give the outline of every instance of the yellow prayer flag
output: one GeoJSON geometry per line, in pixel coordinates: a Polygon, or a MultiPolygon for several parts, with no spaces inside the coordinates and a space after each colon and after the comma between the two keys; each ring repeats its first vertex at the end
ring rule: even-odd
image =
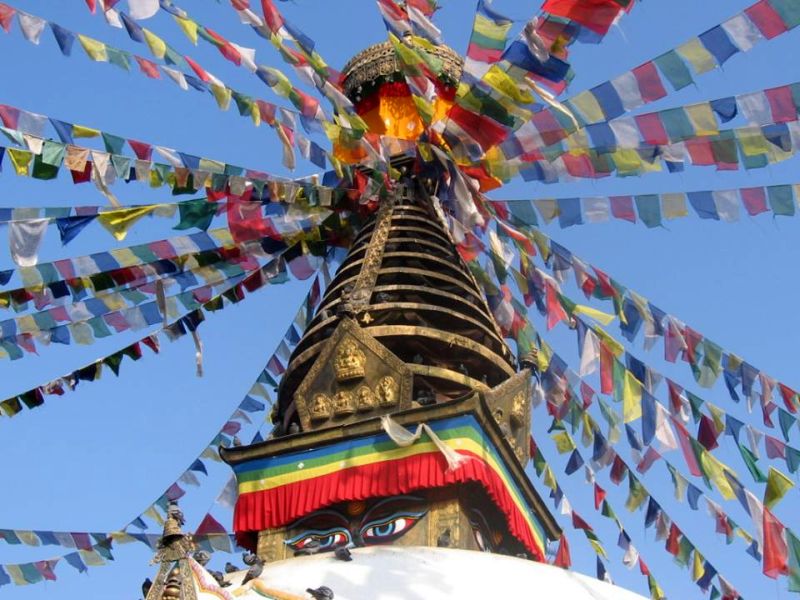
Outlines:
{"type": "Polygon", "coordinates": [[[576,305],[573,310],[573,314],[582,314],[591,318],[605,326],[608,326],[616,317],[615,315],[607,313],[586,305],[576,305]]]}
{"type": "Polygon", "coordinates": [[[635,175],[639,174],[645,170],[642,159],[635,149],[617,149],[609,154],[615,165],[619,175],[635,175]]]}
{"type": "Polygon", "coordinates": [[[602,329],[598,327],[593,327],[592,329],[599,338],[604,342],[615,357],[621,356],[624,352],[624,348],[621,343],[620,343],[602,329]]]}
{"type": "Polygon", "coordinates": [[[106,564],[106,562],[99,553],[93,550],[84,550],[82,549],[78,551],[84,563],[89,566],[102,566],[106,564]]]}
{"type": "Polygon", "coordinates": [[[695,549],[694,553],[692,573],[692,580],[697,581],[705,574],[704,559],[700,552],[695,549]]]}
{"type": "Polygon", "coordinates": [[[162,39],[147,29],[142,27],[142,31],[147,45],[154,57],[159,59],[163,59],[167,50],[166,44],[162,39]]]}
{"type": "Polygon", "coordinates": [[[717,67],[718,63],[712,54],[704,47],[699,38],[695,38],[687,42],[676,48],[676,52],[691,65],[696,74],[702,74],[712,70],[717,67]]]}
{"type": "Polygon", "coordinates": [[[582,128],[577,131],[569,135],[564,141],[566,148],[572,151],[583,149],[585,154],[585,149],[590,147],[593,145],[585,128],[582,128]]]}
{"type": "Polygon", "coordinates": [[[593,548],[596,554],[603,557],[603,558],[607,558],[607,554],[604,548],[600,542],[596,540],[592,539],[588,539],[589,543],[593,548]]]}
{"type": "Polygon", "coordinates": [[[500,92],[520,104],[531,104],[534,100],[532,94],[526,90],[520,88],[515,80],[494,64],[486,73],[482,80],[495,90],[500,92]]]}
{"type": "Polygon", "coordinates": [[[695,129],[696,135],[703,136],[715,135],[719,133],[717,121],[709,103],[707,102],[699,104],[687,106],[685,110],[691,123],[695,129]]]}
{"type": "Polygon", "coordinates": [[[727,500],[735,499],[735,494],[726,477],[724,472],[728,472],[738,478],[736,473],[703,448],[700,455],[701,468],[718,489],[721,495],[727,500]]]}
{"type": "Polygon", "coordinates": [[[154,505],[148,508],[142,515],[148,517],[153,520],[160,525],[164,525],[164,520],[163,518],[154,505]]]}
{"type": "Polygon", "coordinates": [[[624,377],[623,396],[623,409],[624,423],[628,423],[636,420],[640,418],[642,414],[641,404],[642,392],[642,388],[641,384],[635,377],[632,372],[626,369],[624,377]]]}
{"type": "Polygon", "coordinates": [[[673,219],[688,216],[685,193],[668,193],[662,195],[662,214],[665,219],[673,219]]]}
{"type": "Polygon", "coordinates": [[[39,538],[31,531],[17,530],[15,532],[18,538],[25,544],[31,546],[39,546],[40,544],[39,538]]]}
{"type": "Polygon", "coordinates": [[[591,92],[587,90],[576,95],[568,103],[571,108],[575,108],[583,117],[586,122],[591,123],[606,121],[606,117],[596,98],[591,92]]]}
{"type": "Polygon", "coordinates": [[[189,19],[180,17],[176,15],[172,15],[174,19],[183,32],[190,40],[195,45],[197,45],[198,37],[197,33],[198,29],[197,23],[189,19]]]}
{"type": "Polygon", "coordinates": [[[72,131],[73,137],[80,138],[92,138],[97,137],[101,135],[101,131],[99,130],[75,124],[72,131]]]}
{"type": "Polygon", "coordinates": [[[19,333],[31,333],[39,330],[39,326],[34,319],[32,315],[24,315],[16,318],[17,329],[19,333]]]}
{"type": "Polygon", "coordinates": [[[768,153],[769,149],[769,144],[759,128],[749,127],[741,129],[737,133],[737,139],[745,156],[756,156],[768,153]]]}
{"type": "Polygon", "coordinates": [[[85,322],[68,323],[68,329],[72,335],[73,341],[78,344],[83,345],[90,345],[93,341],[92,328],[85,322]]]}
{"type": "Polygon", "coordinates": [[[553,199],[536,199],[534,202],[540,214],[546,223],[549,224],[554,218],[558,216],[559,212],[557,201],[553,199]]]}
{"type": "Polygon", "coordinates": [[[550,489],[555,490],[557,487],[557,483],[554,475],[549,465],[546,465],[544,470],[543,483],[550,489]]]}
{"type": "Polygon", "coordinates": [[[84,50],[89,58],[94,61],[107,62],[108,58],[105,44],[99,41],[80,34],[79,33],[78,38],[84,50]]]}
{"type": "Polygon", "coordinates": [[[776,505],[795,484],[789,477],[774,467],[770,466],[764,498],[764,504],[771,509],[776,505]]]}
{"type": "Polygon", "coordinates": [[[556,446],[557,451],[562,455],[575,449],[575,444],[568,432],[563,431],[555,433],[551,436],[556,446]]]}
{"type": "Polygon", "coordinates": [[[222,111],[228,110],[232,97],[232,91],[228,88],[224,86],[216,84],[212,84],[211,87],[212,93],[219,107],[222,111]]]}
{"type": "Polygon", "coordinates": [[[33,158],[33,154],[26,150],[15,148],[8,148],[7,152],[15,169],[15,173],[20,176],[27,176],[28,172],[28,169],[33,158]]]}
{"type": "Polygon", "coordinates": [[[116,240],[120,241],[124,240],[131,226],[136,222],[154,210],[155,206],[148,206],[109,211],[100,213],[97,218],[101,225],[114,236],[116,240]]]}
{"type": "Polygon", "coordinates": [[[26,585],[29,583],[26,579],[19,565],[7,564],[3,566],[7,572],[10,576],[16,585],[26,585]]]}

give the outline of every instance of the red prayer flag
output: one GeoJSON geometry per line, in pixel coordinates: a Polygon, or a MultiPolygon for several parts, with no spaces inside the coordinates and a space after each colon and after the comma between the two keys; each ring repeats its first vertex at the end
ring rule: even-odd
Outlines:
{"type": "Polygon", "coordinates": [[[138,159],[143,160],[151,160],[152,156],[152,148],[149,144],[130,139],[129,138],[128,143],[134,152],[138,159]]]}
{"type": "Polygon", "coordinates": [[[636,214],[633,207],[633,200],[631,196],[612,196],[610,199],[612,215],[616,218],[628,221],[632,223],[636,223],[636,214]]]}
{"type": "Polygon", "coordinates": [[[617,0],[546,0],[541,9],[550,14],[570,19],[602,35],[606,34],[617,17],[624,9],[617,0]]]}
{"type": "Polygon", "coordinates": [[[797,120],[798,113],[794,102],[792,92],[790,86],[783,86],[766,90],[765,93],[771,109],[773,120],[776,123],[792,122],[797,120]]]}
{"type": "Polygon", "coordinates": [[[654,63],[651,61],[634,68],[632,72],[639,86],[640,96],[645,103],[653,102],[666,96],[667,94],[659,73],[654,63]]]}
{"type": "Polygon", "coordinates": [[[203,82],[209,82],[210,78],[207,72],[197,63],[187,55],[183,57],[193,70],[203,82]]]}
{"type": "Polygon", "coordinates": [[[484,149],[487,149],[497,145],[506,138],[508,132],[506,128],[489,118],[469,111],[454,103],[448,114],[449,118],[477,143],[484,149]]]}
{"type": "Polygon", "coordinates": [[[665,145],[670,143],[669,137],[665,129],[658,113],[649,113],[636,116],[634,118],[639,128],[645,142],[652,145],[665,145]]]}
{"type": "Polygon", "coordinates": [[[276,32],[282,28],[284,21],[282,16],[271,0],[261,0],[262,9],[267,26],[272,32],[276,32]]]}
{"type": "Polygon", "coordinates": [[[153,62],[137,55],[133,55],[139,65],[140,69],[147,77],[155,79],[160,79],[161,75],[156,64],[153,62]]]}
{"type": "Polygon", "coordinates": [[[763,187],[756,187],[752,188],[745,188],[741,190],[741,197],[747,211],[752,216],[754,216],[767,211],[766,194],[763,187]]]}
{"type": "Polygon", "coordinates": [[[592,529],[588,523],[573,510],[572,513],[572,525],[574,529],[578,529],[587,530],[591,531],[592,529]]]}
{"type": "Polygon", "coordinates": [[[696,477],[704,476],[704,475],[699,466],[690,439],[688,431],[680,421],[674,417],[671,417],[673,424],[678,434],[679,443],[686,462],[691,474],[696,477]]]}
{"type": "Polygon", "coordinates": [[[680,550],[680,537],[681,533],[677,526],[673,522],[670,526],[668,538],[666,542],[666,551],[675,556],[679,555],[680,550]]]}
{"type": "Polygon", "coordinates": [[[711,143],[709,140],[697,138],[686,140],[685,145],[691,158],[692,164],[698,166],[706,166],[715,165],[716,161],[713,152],[711,143]]]}
{"type": "Polygon", "coordinates": [[[547,329],[550,330],[561,321],[567,321],[567,315],[560,302],[558,297],[558,293],[553,284],[549,281],[545,281],[547,318],[547,329]]]}
{"type": "Polygon", "coordinates": [[[598,510],[606,496],[606,491],[602,488],[596,483],[594,485],[594,501],[595,509],[598,510]]]}
{"type": "Polygon", "coordinates": [[[744,11],[765,38],[771,39],[787,31],[787,28],[780,16],[774,9],[767,0],[761,0],[744,11]]]}
{"type": "Polygon", "coordinates": [[[700,421],[697,438],[697,439],[709,452],[718,447],[717,434],[712,420],[706,415],[702,415],[700,421]]]}
{"type": "Polygon", "coordinates": [[[601,393],[605,394],[609,394],[613,393],[613,371],[614,357],[612,352],[606,343],[601,339],[599,343],[600,349],[600,369],[601,393]]]}
{"type": "Polygon", "coordinates": [[[780,521],[774,516],[766,506],[763,506],[763,574],[776,580],[779,575],[786,575],[789,573],[788,564],[788,549],[784,534],[784,527],[780,521]]]}
{"type": "Polygon", "coordinates": [[[11,31],[10,30],[16,10],[12,7],[4,3],[0,3],[0,25],[7,33],[11,31]]]}
{"type": "Polygon", "coordinates": [[[553,564],[556,566],[567,569],[571,566],[571,559],[569,547],[566,534],[562,532],[562,535],[559,542],[559,547],[553,564]]]}

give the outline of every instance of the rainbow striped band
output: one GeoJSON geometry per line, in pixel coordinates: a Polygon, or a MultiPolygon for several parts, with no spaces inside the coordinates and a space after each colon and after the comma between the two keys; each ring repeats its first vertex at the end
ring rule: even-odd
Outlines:
{"type": "Polygon", "coordinates": [[[544,560],[545,535],[543,526],[498,454],[497,449],[472,415],[465,415],[427,423],[445,444],[457,452],[470,458],[453,471],[448,471],[447,462],[426,434],[410,447],[398,447],[385,433],[334,443],[320,448],[247,461],[233,466],[240,490],[233,521],[237,535],[280,527],[312,512],[339,502],[385,497],[472,482],[480,484],[505,516],[510,532],[521,541],[537,560],[544,560]]]}

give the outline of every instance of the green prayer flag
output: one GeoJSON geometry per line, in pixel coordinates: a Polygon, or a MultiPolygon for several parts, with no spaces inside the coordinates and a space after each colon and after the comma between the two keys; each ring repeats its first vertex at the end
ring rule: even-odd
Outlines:
{"type": "Polygon", "coordinates": [[[787,442],[789,441],[789,435],[791,428],[796,421],[793,415],[787,411],[779,407],[779,423],[784,437],[787,442]]]}
{"type": "Polygon", "coordinates": [[[787,540],[789,560],[788,562],[789,568],[789,584],[788,589],[792,592],[800,592],[800,540],[787,528],[785,531],[787,540]]]}
{"type": "Polygon", "coordinates": [[[795,486],[794,482],[787,476],[770,465],[764,499],[764,504],[771,509],[784,497],[787,492],[795,486]]]}
{"type": "Polygon", "coordinates": [[[35,155],[31,175],[33,178],[41,180],[48,180],[55,179],[58,175],[59,167],[45,162],[42,155],[35,155]]]}
{"type": "Polygon", "coordinates": [[[606,517],[613,520],[613,521],[618,522],[618,518],[610,505],[607,500],[604,499],[602,504],[601,511],[602,516],[606,517]]]}
{"type": "Polygon", "coordinates": [[[217,203],[207,201],[206,199],[197,199],[179,203],[180,222],[172,229],[183,230],[191,228],[197,228],[206,231],[209,227],[219,207],[217,203]]]}
{"type": "Polygon", "coordinates": [[[130,71],[130,56],[127,52],[106,46],[106,53],[108,58],[108,62],[126,71],[130,71]]]}
{"type": "Polygon", "coordinates": [[[625,506],[628,511],[632,512],[640,508],[649,495],[641,482],[634,476],[632,471],[628,470],[629,494],[625,506]]]}
{"type": "Polygon", "coordinates": [[[767,186],[769,204],[775,215],[788,216],[794,216],[795,212],[795,208],[792,185],[781,185],[777,186],[767,186]]]}
{"type": "Polygon", "coordinates": [[[113,373],[117,376],[119,375],[119,368],[124,354],[120,351],[108,356],[103,359],[103,363],[107,365],[111,369],[113,373]]]}
{"type": "Polygon", "coordinates": [[[796,473],[800,467],[800,451],[792,447],[787,445],[786,448],[786,462],[787,466],[791,473],[796,473]]]}
{"type": "Polygon", "coordinates": [[[684,391],[689,401],[692,413],[693,419],[695,423],[699,422],[702,416],[702,412],[701,408],[704,403],[703,399],[695,395],[687,390],[684,391]]]}
{"type": "Polygon", "coordinates": [[[800,24],[800,5],[794,0],[770,0],[769,5],[779,14],[787,29],[791,29],[800,24]]]}
{"type": "Polygon", "coordinates": [[[113,155],[120,155],[126,142],[125,138],[103,132],[101,134],[106,152],[107,152],[113,155]]]}
{"type": "Polygon", "coordinates": [[[763,483],[767,481],[767,478],[757,465],[757,460],[754,454],[746,447],[738,443],[738,447],[744,461],[754,480],[758,483],[763,483]]]}
{"type": "Polygon", "coordinates": [[[65,153],[65,145],[61,143],[50,140],[44,140],[41,156],[43,162],[51,166],[60,167],[64,159],[65,153]]]}
{"type": "Polygon", "coordinates": [[[693,82],[689,69],[674,49],[669,51],[654,59],[655,64],[676,91],[688,86],[693,82]]]}

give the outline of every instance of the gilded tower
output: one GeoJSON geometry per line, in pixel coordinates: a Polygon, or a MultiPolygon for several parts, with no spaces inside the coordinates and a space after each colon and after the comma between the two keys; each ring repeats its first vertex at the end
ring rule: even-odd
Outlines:
{"type": "MultiPolygon", "coordinates": [[[[419,175],[407,160],[397,159],[393,165],[404,173],[396,192],[382,202],[361,228],[291,357],[279,389],[272,436],[266,442],[222,450],[223,458],[234,468],[240,490],[233,524],[239,541],[268,562],[345,547],[383,544],[448,547],[503,553],[543,561],[547,541],[559,537],[559,529],[523,471],[529,458],[531,369],[520,365],[506,344],[478,285],[457,250],[436,196],[436,183],[419,175]]],[[[403,140],[420,135],[418,117],[391,47],[381,43],[357,55],[344,70],[344,89],[372,128],[382,125],[386,134],[403,140]]],[[[439,101],[446,108],[460,74],[461,62],[449,48],[435,49],[445,66],[439,84],[439,101]]]]}

